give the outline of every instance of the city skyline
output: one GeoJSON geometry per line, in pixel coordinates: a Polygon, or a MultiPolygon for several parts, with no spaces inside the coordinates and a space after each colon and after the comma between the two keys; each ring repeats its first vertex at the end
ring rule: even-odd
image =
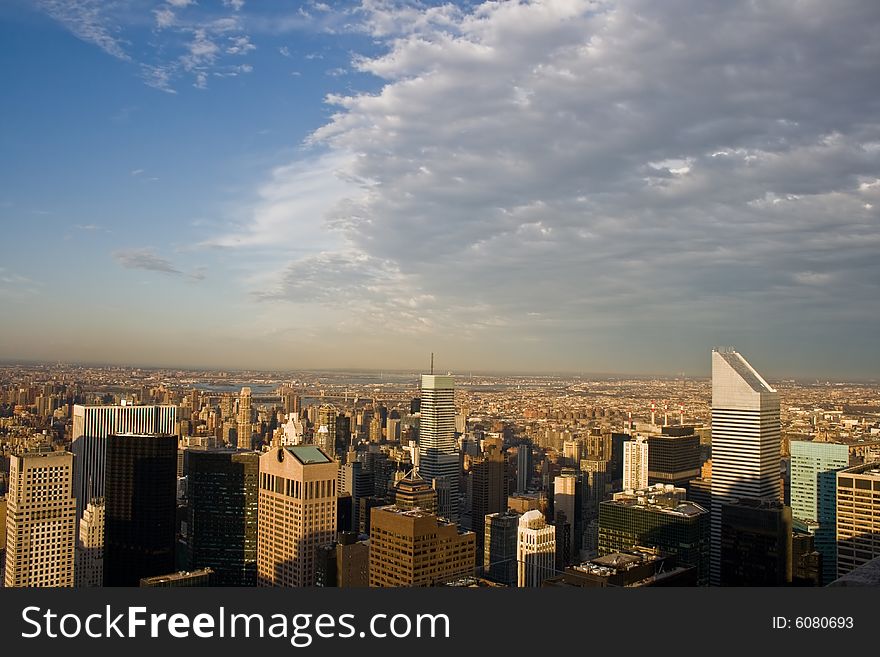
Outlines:
{"type": "Polygon", "coordinates": [[[440,370],[709,375],[705,353],[718,344],[734,344],[771,377],[864,380],[880,370],[878,287],[880,132],[875,66],[880,8],[868,1],[776,4],[560,0],[487,3],[389,2],[94,2],[14,0],[0,8],[0,57],[4,62],[3,157],[0,161],[0,308],[0,360],[97,362],[160,367],[424,369],[425,353],[443,353],[440,370]]]}

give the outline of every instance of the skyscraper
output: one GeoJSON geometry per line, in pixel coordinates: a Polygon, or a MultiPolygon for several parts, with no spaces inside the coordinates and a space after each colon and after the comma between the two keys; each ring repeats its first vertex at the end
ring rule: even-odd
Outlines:
{"type": "Polygon", "coordinates": [[[288,447],[276,447],[263,454],[260,459],[258,518],[258,543],[257,570],[258,586],[297,587],[314,586],[316,575],[317,547],[334,542],[337,526],[337,462],[313,444],[288,447]]]}
{"type": "MultiPolygon", "coordinates": [[[[554,521],[558,525],[562,517],[571,525],[568,534],[569,543],[566,550],[570,558],[577,555],[581,546],[581,541],[576,540],[578,531],[582,531],[582,522],[580,515],[582,506],[579,498],[582,488],[579,484],[579,476],[577,472],[567,468],[562,474],[554,478],[554,521]]],[[[562,545],[557,544],[557,550],[562,551],[562,545]]]]}
{"type": "Polygon", "coordinates": [[[508,493],[506,486],[506,461],[501,450],[500,441],[489,445],[484,456],[471,464],[471,485],[471,528],[476,535],[476,545],[477,555],[483,555],[484,525],[486,515],[506,511],[508,493]]]}
{"type": "Polygon", "coordinates": [[[720,582],[721,586],[786,586],[792,582],[792,522],[791,509],[778,500],[766,499],[743,498],[722,505],[721,514],[722,521],[720,555],[721,559],[720,582]]]}
{"type": "Polygon", "coordinates": [[[75,502],[72,496],[73,455],[67,452],[24,452],[10,458],[10,489],[7,497],[5,587],[74,587],[75,538],[75,502]]]}
{"type": "Polygon", "coordinates": [[[186,561],[188,570],[211,568],[214,572],[214,581],[217,586],[256,587],[258,482],[260,453],[221,449],[190,452],[187,465],[187,512],[186,561]]]}
{"type": "Polygon", "coordinates": [[[87,587],[91,588],[103,586],[103,571],[105,528],[105,506],[103,498],[93,498],[86,506],[83,516],[79,524],[79,535],[76,549],[75,568],[75,577],[76,587],[81,588],[87,587]]]}
{"type": "Polygon", "coordinates": [[[875,461],[868,463],[843,469],[837,473],[837,564],[838,576],[842,577],[854,569],[880,556],[880,462],[875,461]]]}
{"type": "Polygon", "coordinates": [[[516,493],[521,494],[528,492],[531,480],[533,463],[532,460],[531,443],[526,442],[520,444],[517,448],[517,482],[516,493]]]}
{"type": "Polygon", "coordinates": [[[156,434],[177,434],[177,407],[172,405],[138,405],[124,404],[107,406],[74,406],[71,450],[74,455],[74,496],[76,500],[77,516],[81,517],[85,507],[93,497],[104,497],[105,477],[106,439],[110,434],[132,433],[145,435],[156,434]]]}
{"type": "Polygon", "coordinates": [[[433,482],[438,492],[439,514],[454,521],[458,519],[459,511],[459,456],[456,450],[455,431],[454,381],[451,375],[431,375],[421,375],[421,398],[419,430],[419,468],[421,476],[433,482]]]}
{"type": "Polygon", "coordinates": [[[721,580],[721,506],[741,498],[781,500],[780,457],[781,440],[779,395],[740,354],[732,350],[713,350],[712,355],[712,485],[710,583],[717,586],[721,580]]]}
{"type": "Polygon", "coordinates": [[[249,450],[252,449],[251,438],[253,432],[252,417],[252,393],[250,387],[243,387],[240,393],[237,430],[237,444],[239,449],[249,450]]]}
{"type": "Polygon", "coordinates": [[[545,579],[549,578],[555,574],[556,550],[556,531],[554,526],[547,524],[541,511],[533,510],[525,513],[518,519],[517,548],[517,560],[518,572],[517,583],[518,587],[540,587],[545,579]]]}
{"type": "Polygon", "coordinates": [[[339,466],[337,475],[339,492],[352,494],[352,523],[350,527],[345,527],[346,531],[357,531],[361,523],[360,508],[360,501],[373,495],[375,491],[373,474],[365,471],[364,463],[355,459],[355,452],[349,452],[349,461],[339,466]]]}
{"type": "Polygon", "coordinates": [[[138,586],[141,579],[171,573],[175,570],[176,508],[176,495],[177,437],[173,435],[148,435],[125,434],[107,436],[107,449],[105,500],[105,537],[104,586],[138,586]]]}
{"type": "Polygon", "coordinates": [[[318,408],[316,439],[314,443],[330,456],[334,457],[336,453],[336,431],[337,425],[336,421],[337,413],[336,409],[330,404],[323,404],[318,408]]]}
{"type": "Polygon", "coordinates": [[[648,485],[659,483],[672,485],[685,488],[688,482],[700,476],[701,458],[700,438],[694,431],[694,427],[680,426],[664,426],[661,434],[648,436],[648,485]]]}
{"type": "Polygon", "coordinates": [[[516,586],[518,573],[517,562],[517,547],[518,525],[520,514],[512,511],[508,511],[501,513],[494,513],[485,516],[483,565],[483,576],[491,580],[512,587],[516,586]]]}
{"type": "Polygon", "coordinates": [[[623,490],[640,490],[648,487],[649,458],[649,447],[646,437],[640,436],[624,443],[623,490]]]}
{"type": "Polygon", "coordinates": [[[837,471],[847,467],[849,462],[849,449],[847,445],[834,443],[797,441],[790,441],[791,467],[790,501],[795,529],[814,535],[814,547],[822,556],[822,584],[827,584],[837,578],[836,519],[837,497],[836,493],[837,471]]]}

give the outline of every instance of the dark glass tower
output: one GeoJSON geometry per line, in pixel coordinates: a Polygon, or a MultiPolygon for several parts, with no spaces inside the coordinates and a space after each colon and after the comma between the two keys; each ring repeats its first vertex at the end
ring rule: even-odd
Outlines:
{"type": "Polygon", "coordinates": [[[256,585],[258,480],[259,474],[259,453],[227,450],[190,451],[187,474],[188,501],[187,524],[188,570],[210,568],[214,570],[216,586],[252,587],[256,585]]]}
{"type": "Polygon", "coordinates": [[[105,541],[104,586],[139,586],[140,579],[169,574],[174,571],[177,449],[177,437],[172,435],[143,435],[124,434],[109,436],[107,440],[105,493],[105,541]]]}

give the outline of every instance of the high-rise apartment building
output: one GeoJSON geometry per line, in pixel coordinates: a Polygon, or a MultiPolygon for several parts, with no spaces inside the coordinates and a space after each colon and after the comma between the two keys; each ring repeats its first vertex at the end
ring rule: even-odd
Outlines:
{"type": "Polygon", "coordinates": [[[483,577],[510,587],[516,586],[518,574],[517,559],[517,547],[518,527],[520,514],[510,511],[499,513],[493,513],[485,516],[483,566],[483,577]]]}
{"type": "Polygon", "coordinates": [[[369,551],[371,587],[412,587],[433,586],[465,576],[473,576],[475,567],[475,538],[473,532],[461,532],[455,524],[419,509],[404,510],[394,506],[372,508],[369,551]]]}
{"type": "Polygon", "coordinates": [[[104,497],[106,449],[107,437],[112,434],[130,433],[144,435],[177,433],[177,407],[172,405],[139,405],[124,404],[105,406],[74,406],[71,450],[74,455],[74,496],[76,500],[77,516],[81,517],[85,507],[93,497],[104,497]]]}
{"type": "Polygon", "coordinates": [[[543,581],[555,575],[556,555],[556,532],[555,527],[546,523],[544,515],[540,511],[534,510],[525,513],[518,519],[517,548],[517,586],[522,588],[527,587],[540,587],[543,581]]]}
{"type": "Polygon", "coordinates": [[[840,470],[837,474],[837,569],[839,578],[857,568],[880,555],[880,460],[840,470]]]}
{"type": "Polygon", "coordinates": [[[421,475],[433,483],[438,493],[439,514],[454,521],[459,518],[459,479],[460,473],[459,456],[456,449],[455,430],[454,380],[451,375],[431,375],[421,375],[421,397],[419,431],[419,470],[421,475]]]}
{"type": "Polygon", "coordinates": [[[106,464],[104,586],[138,586],[141,579],[170,573],[175,570],[177,458],[178,438],[173,435],[149,435],[124,434],[108,436],[106,464]]]}
{"type": "Polygon", "coordinates": [[[91,588],[103,586],[103,571],[105,528],[105,506],[103,498],[94,498],[87,504],[79,525],[79,535],[76,549],[75,562],[75,580],[77,588],[91,588]]]}
{"type": "Polygon", "coordinates": [[[641,435],[632,440],[628,441],[624,444],[623,485],[624,490],[640,490],[648,487],[649,462],[649,447],[647,439],[641,435]]]}
{"type": "Polygon", "coordinates": [[[214,583],[218,586],[249,587],[256,586],[258,503],[259,453],[224,449],[190,451],[187,464],[186,567],[192,571],[210,567],[214,573],[214,583]]]}
{"type": "Polygon", "coordinates": [[[315,445],[298,445],[289,447],[276,447],[260,456],[259,478],[257,572],[258,586],[299,587],[314,586],[316,577],[317,547],[334,542],[337,530],[337,462],[315,445]]]}
{"type": "Polygon", "coordinates": [[[814,548],[822,555],[822,569],[821,584],[828,584],[837,578],[836,514],[837,504],[837,472],[847,467],[849,463],[849,448],[846,444],[806,441],[790,441],[791,462],[790,469],[790,501],[795,529],[814,535],[814,548]]]}
{"type": "Polygon", "coordinates": [[[253,431],[252,416],[252,390],[248,387],[243,387],[240,393],[238,413],[237,434],[237,444],[239,449],[249,450],[252,449],[251,439],[253,431]]]}
{"type": "Polygon", "coordinates": [[[721,506],[741,498],[782,500],[780,462],[781,458],[780,409],[778,392],[770,386],[740,354],[732,350],[713,350],[712,355],[712,484],[710,583],[721,584],[721,506]]]}
{"type": "Polygon", "coordinates": [[[72,495],[73,455],[67,452],[25,452],[10,457],[10,485],[7,497],[6,524],[5,587],[74,587],[76,503],[72,495]]]}

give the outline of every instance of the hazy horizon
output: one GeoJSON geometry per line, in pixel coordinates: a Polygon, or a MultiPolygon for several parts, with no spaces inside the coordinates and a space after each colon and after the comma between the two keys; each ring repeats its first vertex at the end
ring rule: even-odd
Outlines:
{"type": "Polygon", "coordinates": [[[880,4],[867,0],[771,3],[626,0],[437,1],[243,2],[12,2],[0,6],[0,56],[4,62],[3,155],[0,159],[0,359],[127,363],[169,367],[272,369],[413,369],[437,351],[442,370],[709,376],[711,347],[732,344],[768,379],[870,380],[880,374],[880,142],[880,4]]]}

